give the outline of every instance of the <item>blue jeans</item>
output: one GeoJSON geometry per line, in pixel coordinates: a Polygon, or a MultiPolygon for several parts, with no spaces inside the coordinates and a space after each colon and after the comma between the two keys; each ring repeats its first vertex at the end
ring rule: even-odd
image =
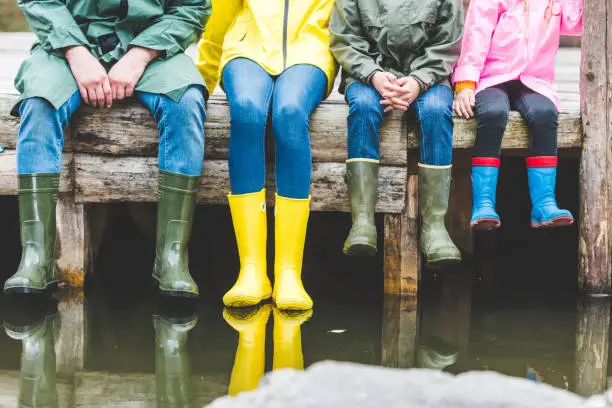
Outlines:
{"type": "MultiPolygon", "coordinates": [[[[159,128],[159,168],[169,172],[192,176],[199,176],[202,170],[204,150],[204,123],[206,118],[204,97],[201,87],[193,86],[187,89],[178,103],[163,95],[141,92],[137,93],[138,98],[151,110],[159,128]]],[[[81,105],[81,95],[77,92],[57,110],[47,101],[40,98],[32,98],[24,100],[19,107],[21,122],[17,143],[17,174],[59,173],[62,163],[63,133],[72,115],[81,105]]]]}
{"type": "MultiPolygon", "coordinates": [[[[408,110],[410,116],[416,119],[419,127],[420,147],[420,154],[419,161],[424,164],[441,166],[450,165],[452,161],[453,123],[452,111],[453,95],[451,89],[443,85],[435,85],[418,97],[408,110]]],[[[354,83],[346,90],[346,98],[349,104],[348,129],[348,159],[362,158],[379,160],[380,156],[380,140],[379,131],[384,119],[384,106],[380,104],[382,98],[375,88],[361,83],[354,83]]]]}
{"type": "Polygon", "coordinates": [[[308,199],[312,166],[309,133],[309,117],[325,96],[327,79],[322,70],[311,65],[297,65],[287,69],[277,77],[272,76],[256,63],[247,59],[239,58],[231,61],[225,66],[222,76],[223,85],[230,107],[229,173],[232,194],[245,194],[259,191],[265,187],[265,139],[268,117],[271,116],[271,128],[274,136],[277,192],[280,196],[297,199],[308,199]]]}

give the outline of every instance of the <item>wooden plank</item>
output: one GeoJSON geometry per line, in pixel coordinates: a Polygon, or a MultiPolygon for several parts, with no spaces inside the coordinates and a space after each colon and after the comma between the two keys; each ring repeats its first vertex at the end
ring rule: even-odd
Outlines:
{"type": "Polygon", "coordinates": [[[610,138],[612,134],[612,128],[609,122],[612,106],[610,91],[612,84],[612,68],[608,64],[607,54],[612,53],[612,42],[603,33],[608,33],[608,12],[607,0],[585,0],[584,9],[584,21],[581,86],[581,104],[584,127],[584,142],[582,146],[579,175],[579,194],[580,198],[579,223],[579,285],[581,292],[589,294],[610,294],[611,290],[610,238],[611,230],[609,201],[612,196],[608,180],[612,175],[610,167],[610,138]]]}
{"type": "MultiPolygon", "coordinates": [[[[71,137],[66,136],[66,150],[70,147],[71,139],[74,144],[74,151],[87,153],[148,156],[157,155],[158,137],[156,125],[149,111],[139,103],[131,101],[117,104],[108,112],[86,106],[75,115],[71,128],[71,137]]],[[[314,162],[333,162],[340,163],[346,161],[346,118],[349,110],[344,102],[339,103],[325,102],[315,112],[311,120],[311,142],[314,162]]],[[[408,125],[399,112],[392,112],[386,119],[381,131],[381,159],[383,164],[406,165],[406,149],[418,149],[418,140],[414,127],[408,125]]],[[[205,157],[209,159],[226,159],[229,133],[229,110],[226,101],[218,97],[208,102],[207,111],[205,157]]],[[[19,121],[7,113],[18,96],[0,93],[0,145],[14,149],[19,121]]],[[[559,145],[561,149],[582,146],[582,126],[577,114],[561,113],[559,120],[559,145]]],[[[526,125],[517,112],[512,112],[503,142],[503,149],[527,149],[529,145],[526,125]]],[[[470,149],[474,142],[476,121],[455,119],[454,147],[458,149],[470,149]]]]}
{"type": "MultiPolygon", "coordinates": [[[[152,202],[156,200],[157,172],[157,159],[149,157],[107,156],[97,156],[79,153],[75,155],[75,187],[76,201],[82,203],[112,202],[117,201],[140,202],[152,202]]],[[[350,211],[346,186],[344,181],[345,165],[340,163],[314,163],[311,190],[313,211],[350,211]]],[[[377,211],[385,213],[401,213],[404,207],[406,168],[382,166],[379,177],[379,183],[377,211]]],[[[207,160],[204,164],[204,170],[197,201],[202,204],[226,204],[226,196],[229,191],[229,174],[227,162],[219,160],[207,160]]],[[[272,169],[268,169],[270,198],[274,190],[273,173],[272,169]]]]}
{"type": "Polygon", "coordinates": [[[610,318],[610,298],[586,298],[578,304],[578,319],[576,337],[575,366],[576,380],[576,393],[586,397],[606,392],[609,340],[610,318]]]}
{"type": "Polygon", "coordinates": [[[85,280],[85,276],[90,265],[92,252],[90,244],[90,229],[88,223],[88,218],[87,211],[84,204],[80,203],[75,203],[74,194],[72,193],[61,195],[58,201],[56,210],[57,228],[56,251],[56,263],[58,270],[60,282],[72,287],[83,287],[85,280]]]}
{"type": "Polygon", "coordinates": [[[416,295],[418,291],[418,286],[421,263],[418,245],[418,176],[410,175],[407,180],[406,195],[406,211],[400,214],[386,214],[384,221],[384,294],[416,295]]]}
{"type": "MultiPolygon", "coordinates": [[[[17,195],[18,186],[18,182],[16,166],[16,152],[13,150],[6,150],[2,153],[0,153],[0,195],[17,195]]],[[[71,173],[70,166],[72,158],[72,153],[65,153],[63,156],[63,162],[60,180],[60,192],[65,193],[72,191],[71,173]]]]}
{"type": "Polygon", "coordinates": [[[414,368],[416,364],[416,356],[418,345],[418,320],[417,297],[406,297],[391,295],[386,295],[383,301],[383,318],[381,360],[381,365],[385,367],[406,368],[414,368]]]}

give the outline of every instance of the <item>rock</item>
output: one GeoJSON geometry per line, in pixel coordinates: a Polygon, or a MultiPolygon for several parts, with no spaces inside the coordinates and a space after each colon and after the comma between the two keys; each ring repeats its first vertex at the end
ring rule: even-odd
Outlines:
{"type": "Polygon", "coordinates": [[[376,408],[546,408],[586,408],[585,400],[575,394],[546,385],[493,372],[468,372],[457,376],[433,370],[405,370],[327,361],[315,364],[305,371],[282,370],[267,374],[257,390],[234,397],[223,397],[210,404],[209,408],[323,408],[327,407],[376,408]]]}

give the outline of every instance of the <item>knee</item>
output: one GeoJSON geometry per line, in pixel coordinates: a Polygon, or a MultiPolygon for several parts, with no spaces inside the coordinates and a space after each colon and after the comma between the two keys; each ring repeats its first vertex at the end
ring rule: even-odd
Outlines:
{"type": "Polygon", "coordinates": [[[30,120],[38,122],[46,122],[47,124],[51,121],[57,120],[58,116],[58,112],[50,102],[42,98],[28,98],[23,101],[19,107],[19,111],[22,121],[28,121],[30,120]]]}
{"type": "Polygon", "coordinates": [[[381,98],[375,90],[368,87],[368,90],[350,95],[348,99],[349,105],[349,116],[353,118],[359,117],[379,123],[383,121],[383,116],[384,108],[380,103],[381,98]]]}
{"type": "Polygon", "coordinates": [[[425,94],[423,98],[417,100],[417,107],[419,111],[419,115],[421,118],[425,117],[440,118],[444,118],[452,121],[452,98],[449,100],[438,96],[428,97],[430,95],[425,94]]]}
{"type": "Polygon", "coordinates": [[[265,126],[268,112],[266,107],[259,97],[245,93],[241,93],[229,101],[230,107],[230,119],[232,122],[254,124],[262,126],[265,126]]]}
{"type": "Polygon", "coordinates": [[[297,128],[300,126],[308,126],[309,117],[309,113],[305,110],[300,102],[296,100],[291,100],[276,104],[272,113],[272,122],[274,128],[297,128]]]}
{"type": "Polygon", "coordinates": [[[540,125],[547,125],[556,124],[558,121],[558,114],[556,108],[551,104],[550,106],[545,104],[538,104],[530,107],[528,113],[525,118],[530,125],[532,123],[540,125]]]}
{"type": "Polygon", "coordinates": [[[192,86],[186,90],[179,101],[171,104],[171,106],[169,114],[175,118],[184,118],[190,122],[194,122],[203,126],[205,119],[205,101],[203,92],[200,87],[192,86]]]}
{"type": "Polygon", "coordinates": [[[508,121],[509,109],[505,106],[499,104],[477,105],[476,113],[479,123],[491,126],[500,126],[505,127],[508,121]]]}

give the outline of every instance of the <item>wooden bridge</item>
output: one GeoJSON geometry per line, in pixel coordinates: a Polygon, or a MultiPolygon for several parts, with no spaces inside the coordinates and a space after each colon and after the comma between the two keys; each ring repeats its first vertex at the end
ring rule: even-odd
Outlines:
{"type": "MultiPolygon", "coordinates": [[[[92,215],[89,204],[115,202],[151,202],[156,200],[157,154],[158,134],[154,120],[147,109],[134,101],[115,104],[111,110],[100,110],[85,106],[76,114],[65,134],[64,160],[60,188],[61,196],[58,208],[58,238],[57,262],[61,272],[61,280],[70,286],[81,286],[90,266],[98,238],[96,225],[103,224],[103,213],[92,215]]],[[[416,166],[418,142],[415,131],[399,112],[392,112],[381,131],[381,167],[377,211],[384,214],[385,293],[413,294],[417,292],[420,267],[418,244],[418,211],[416,166]]],[[[335,93],[315,111],[311,121],[311,139],[313,155],[312,196],[312,211],[350,211],[346,186],[343,180],[346,155],[346,119],[348,108],[341,95],[335,93]]],[[[26,56],[34,37],[26,33],[0,34],[0,143],[6,149],[0,156],[0,195],[17,195],[15,146],[19,120],[10,116],[9,112],[18,95],[12,83],[20,63],[26,56]]],[[[212,95],[207,108],[205,165],[198,198],[199,204],[226,204],[226,195],[229,190],[228,155],[229,111],[224,95],[220,91],[212,95]]],[[[447,221],[451,234],[465,252],[471,252],[472,243],[469,222],[471,203],[470,165],[468,149],[473,145],[476,122],[457,119],[454,133],[455,161],[450,211],[447,221]]],[[[559,146],[562,155],[577,156],[584,141],[579,111],[579,70],[580,52],[576,49],[562,49],[559,55],[557,71],[563,111],[560,115],[559,146]]],[[[597,223],[592,222],[594,213],[587,211],[581,223],[581,281],[586,292],[609,293],[609,284],[602,284],[603,264],[594,269],[591,263],[601,255],[592,255],[593,244],[602,240],[597,223]]],[[[505,153],[525,155],[528,145],[528,137],[525,124],[517,113],[512,113],[503,144],[505,153]]],[[[600,164],[589,161],[582,167],[581,180],[589,180],[592,167],[601,172],[600,164]]],[[[581,189],[582,194],[593,194],[591,185],[581,189]]],[[[598,197],[586,196],[580,200],[590,202],[598,197]]],[[[592,149],[588,142],[584,148],[592,149]]],[[[594,179],[604,177],[598,173],[594,179]]]]}

